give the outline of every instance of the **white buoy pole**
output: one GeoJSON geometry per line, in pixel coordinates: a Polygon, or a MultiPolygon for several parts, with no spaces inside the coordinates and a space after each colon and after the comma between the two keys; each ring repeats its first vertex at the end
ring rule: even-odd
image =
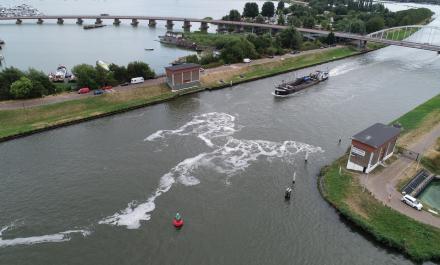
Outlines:
{"type": "Polygon", "coordinates": [[[308,160],[308,157],[309,153],[307,151],[305,157],[305,162],[309,161],[308,160]]]}
{"type": "Polygon", "coordinates": [[[293,185],[294,184],[296,180],[296,172],[294,172],[292,180],[293,185]]]}

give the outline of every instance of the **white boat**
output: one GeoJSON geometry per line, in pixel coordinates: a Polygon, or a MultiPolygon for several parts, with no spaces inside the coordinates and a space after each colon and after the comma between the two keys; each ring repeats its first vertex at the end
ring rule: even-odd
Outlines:
{"type": "Polygon", "coordinates": [[[96,64],[105,70],[107,71],[111,70],[109,68],[109,64],[101,60],[97,60],[99,61],[96,61],[96,64]]]}

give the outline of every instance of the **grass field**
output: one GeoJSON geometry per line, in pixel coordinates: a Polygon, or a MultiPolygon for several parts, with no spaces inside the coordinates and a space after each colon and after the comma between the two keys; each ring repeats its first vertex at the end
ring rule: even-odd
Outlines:
{"type": "MultiPolygon", "coordinates": [[[[418,261],[427,260],[440,260],[440,230],[431,226],[423,224],[385,206],[371,195],[368,191],[364,192],[356,177],[350,171],[342,170],[341,176],[339,173],[339,167],[345,168],[345,163],[347,160],[347,155],[334,162],[331,166],[322,169],[320,179],[320,190],[323,197],[346,217],[374,236],[379,241],[387,245],[401,250],[413,259],[418,261]]],[[[440,95],[438,95],[394,121],[400,122],[404,128],[404,137],[408,135],[418,135],[429,130],[429,127],[439,123],[440,119],[436,118],[440,108],[440,95]]],[[[404,181],[398,184],[403,185],[404,181]]]]}
{"type": "Polygon", "coordinates": [[[6,110],[0,111],[0,137],[4,137],[58,124],[118,110],[162,99],[170,98],[174,95],[164,86],[153,86],[153,87],[133,89],[123,93],[115,93],[75,100],[43,106],[26,109],[10,110],[6,110]]]}
{"type": "Polygon", "coordinates": [[[384,33],[383,37],[390,40],[394,40],[399,41],[407,38],[419,30],[419,28],[412,28],[407,30],[403,29],[390,30],[390,31],[384,33]]]}
{"type": "Polygon", "coordinates": [[[342,47],[328,50],[320,50],[315,53],[309,54],[304,54],[283,60],[273,61],[267,63],[255,65],[251,65],[243,69],[236,69],[226,72],[211,74],[202,78],[202,80],[206,86],[214,86],[219,84],[219,80],[222,79],[226,84],[231,82],[235,83],[267,76],[271,76],[275,74],[289,71],[312,65],[342,58],[359,53],[359,51],[351,47],[342,47]]]}

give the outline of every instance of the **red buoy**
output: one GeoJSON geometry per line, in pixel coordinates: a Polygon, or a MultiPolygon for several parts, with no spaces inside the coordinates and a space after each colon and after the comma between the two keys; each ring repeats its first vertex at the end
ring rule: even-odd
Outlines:
{"type": "Polygon", "coordinates": [[[173,225],[177,228],[181,228],[183,226],[184,222],[179,213],[178,212],[173,220],[173,225]]]}
{"type": "Polygon", "coordinates": [[[183,219],[178,220],[174,219],[173,220],[173,225],[177,228],[181,228],[183,225],[184,224],[183,219]]]}

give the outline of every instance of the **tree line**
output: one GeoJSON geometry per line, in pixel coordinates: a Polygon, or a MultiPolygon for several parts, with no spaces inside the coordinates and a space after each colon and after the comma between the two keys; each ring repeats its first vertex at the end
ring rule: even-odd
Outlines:
{"type": "MultiPolygon", "coordinates": [[[[290,25],[296,27],[313,28],[317,26],[327,30],[332,30],[363,34],[377,31],[386,28],[408,25],[417,24],[421,23],[430,18],[433,14],[428,8],[418,8],[392,12],[385,8],[383,4],[369,0],[310,0],[308,6],[293,4],[287,7],[283,1],[278,2],[277,7],[271,2],[266,2],[262,5],[261,12],[257,3],[253,2],[245,3],[242,13],[235,9],[230,11],[228,15],[224,16],[222,20],[239,21],[247,21],[259,23],[265,23],[266,19],[277,15],[276,23],[282,25],[290,25]]],[[[231,25],[229,31],[235,30],[231,25]]]]}
{"type": "Polygon", "coordinates": [[[71,71],[75,76],[76,85],[72,86],[61,86],[50,81],[47,75],[41,71],[36,70],[31,68],[25,72],[14,67],[8,67],[0,71],[0,100],[36,98],[58,93],[64,91],[66,88],[71,89],[78,89],[82,87],[88,87],[91,89],[97,89],[104,86],[114,86],[125,82],[129,82],[133,77],[142,77],[145,79],[155,78],[155,73],[145,62],[130,62],[127,66],[121,66],[114,64],[109,65],[109,71],[98,65],[94,66],[85,64],[76,65],[71,71]]]}

